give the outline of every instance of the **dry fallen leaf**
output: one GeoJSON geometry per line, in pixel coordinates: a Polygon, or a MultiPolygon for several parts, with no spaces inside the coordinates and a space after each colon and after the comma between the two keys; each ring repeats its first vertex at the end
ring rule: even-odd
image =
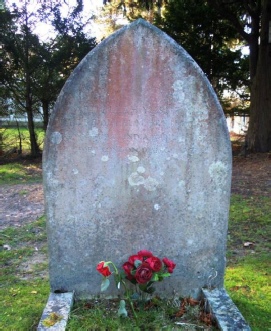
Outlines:
{"type": "Polygon", "coordinates": [[[63,316],[60,315],[54,312],[52,312],[42,323],[45,327],[49,327],[53,326],[57,323],[63,319],[63,316]]]}
{"type": "Polygon", "coordinates": [[[211,326],[212,324],[212,317],[211,313],[209,313],[201,312],[200,315],[200,320],[208,326],[211,326]]]}

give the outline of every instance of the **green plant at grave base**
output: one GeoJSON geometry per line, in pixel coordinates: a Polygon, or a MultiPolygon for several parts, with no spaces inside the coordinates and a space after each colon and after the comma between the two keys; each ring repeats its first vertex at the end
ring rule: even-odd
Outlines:
{"type": "MultiPolygon", "coordinates": [[[[68,323],[67,330],[71,331],[84,330],[169,330],[209,330],[207,331],[217,330],[217,327],[204,323],[202,318],[202,307],[198,301],[196,304],[186,304],[186,313],[180,317],[180,306],[176,306],[171,300],[163,300],[158,297],[153,297],[143,309],[137,309],[138,322],[135,321],[130,306],[127,306],[128,318],[118,318],[116,314],[119,307],[119,299],[94,299],[87,301],[80,301],[75,303],[68,323]]],[[[185,303],[185,299],[181,301],[185,303]]]]}
{"type": "Polygon", "coordinates": [[[180,330],[217,330],[217,327],[211,325],[211,319],[206,325],[208,314],[203,313],[204,303],[188,298],[179,300],[176,304],[176,299],[166,300],[154,296],[145,306],[143,310],[135,305],[137,313],[138,320],[136,321],[130,306],[127,307],[128,318],[120,318],[116,316],[119,308],[119,299],[104,299],[98,298],[87,301],[80,301],[75,303],[70,319],[68,323],[67,330],[129,330],[180,330]],[[183,311],[185,307],[185,313],[183,311]]]}
{"type": "Polygon", "coordinates": [[[97,266],[97,271],[102,274],[103,278],[101,286],[101,291],[105,291],[108,287],[110,283],[109,277],[110,277],[112,273],[109,266],[112,266],[114,270],[113,272],[118,290],[123,286],[124,288],[124,301],[122,298],[118,311],[118,316],[123,317],[127,317],[127,311],[125,307],[125,300],[128,301],[132,310],[136,323],[138,323],[138,318],[134,308],[134,301],[137,300],[145,303],[146,296],[154,293],[155,289],[153,285],[156,282],[162,281],[171,275],[176,265],[175,263],[167,258],[160,259],[147,250],[141,250],[135,255],[131,255],[128,260],[122,265],[123,271],[120,273],[114,263],[110,261],[106,262],[102,261],[97,266]],[[127,280],[136,286],[135,291],[131,291],[128,287],[126,283],[127,280]]]}

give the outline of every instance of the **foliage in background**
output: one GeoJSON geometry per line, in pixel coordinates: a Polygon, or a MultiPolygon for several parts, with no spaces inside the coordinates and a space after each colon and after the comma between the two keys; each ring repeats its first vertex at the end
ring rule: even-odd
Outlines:
{"type": "Polygon", "coordinates": [[[238,36],[235,30],[227,21],[220,18],[215,10],[204,1],[197,1],[183,0],[169,2],[165,9],[163,16],[156,16],[155,23],[188,51],[200,66],[210,81],[224,106],[224,112],[244,113],[248,111],[246,102],[249,98],[248,90],[245,87],[249,85],[249,70],[248,57],[243,55],[241,50],[243,45],[238,36]],[[231,99],[228,94],[234,91],[240,101],[238,105],[231,108],[229,102],[231,99]],[[228,92],[225,97],[225,91],[228,92]],[[225,107],[227,101],[229,104],[225,107]]]}
{"type": "MultiPolygon", "coordinates": [[[[8,158],[12,159],[17,156],[21,154],[29,154],[31,149],[30,142],[29,134],[29,130],[24,126],[20,126],[17,122],[18,128],[9,126],[5,128],[0,128],[0,156],[4,159],[8,159],[8,158]]],[[[43,149],[43,144],[45,133],[43,129],[36,127],[35,131],[37,146],[38,144],[39,149],[43,149]]]]}
{"type": "Polygon", "coordinates": [[[44,130],[47,127],[50,111],[64,83],[75,67],[80,61],[96,44],[94,39],[86,36],[83,31],[84,24],[80,24],[80,15],[82,7],[76,5],[68,17],[62,17],[60,10],[60,1],[53,7],[51,2],[44,2],[33,9],[28,1],[19,5],[13,4],[10,8],[0,11],[0,41],[1,49],[0,72],[0,99],[4,109],[0,113],[26,114],[27,118],[32,156],[38,156],[40,152],[35,131],[34,115],[41,112],[44,123],[44,130]],[[55,29],[55,34],[46,41],[42,41],[39,35],[34,33],[35,25],[42,20],[47,23],[51,22],[55,29]]]}
{"type": "Polygon", "coordinates": [[[208,4],[213,8],[221,18],[226,19],[229,23],[236,31],[249,48],[250,101],[250,119],[246,141],[247,149],[252,152],[267,152],[271,150],[271,104],[270,91],[271,87],[270,82],[271,68],[270,45],[270,39],[269,35],[271,15],[270,4],[270,0],[246,0],[242,1],[212,0],[207,0],[208,4]]]}

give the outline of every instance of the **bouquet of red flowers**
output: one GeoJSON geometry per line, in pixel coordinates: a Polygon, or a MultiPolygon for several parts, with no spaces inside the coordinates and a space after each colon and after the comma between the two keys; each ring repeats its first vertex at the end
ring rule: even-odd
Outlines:
{"type": "MultiPolygon", "coordinates": [[[[161,281],[165,278],[170,276],[176,265],[174,262],[165,257],[162,260],[154,255],[148,250],[140,250],[136,255],[131,255],[128,259],[122,266],[122,272],[119,272],[114,263],[110,261],[102,261],[97,265],[96,270],[102,274],[103,278],[101,286],[101,291],[105,291],[108,287],[110,283],[109,278],[114,273],[116,284],[119,290],[122,284],[125,290],[124,294],[131,306],[134,315],[137,321],[137,316],[133,307],[132,299],[136,299],[140,297],[137,291],[131,295],[129,290],[126,285],[125,281],[127,280],[136,286],[139,291],[151,294],[155,291],[154,287],[152,286],[154,282],[161,281]],[[110,264],[113,268],[113,271],[110,270],[110,264]]],[[[118,314],[120,316],[127,316],[127,312],[125,308],[125,301],[121,299],[118,314]]]]}
{"type": "MultiPolygon", "coordinates": [[[[110,283],[109,278],[111,274],[114,274],[116,283],[118,290],[123,285],[125,290],[125,294],[131,305],[132,306],[131,298],[135,299],[139,296],[137,292],[131,295],[126,285],[125,280],[129,281],[136,286],[140,291],[152,294],[155,290],[153,286],[152,286],[154,282],[161,281],[165,278],[170,276],[176,265],[174,262],[165,257],[162,260],[154,255],[148,250],[140,250],[136,255],[131,255],[128,259],[122,266],[122,272],[119,272],[114,263],[110,261],[106,262],[102,261],[97,265],[96,270],[103,275],[103,278],[101,286],[101,291],[105,291],[108,287],[110,283]],[[113,268],[113,271],[110,270],[110,264],[113,268]]],[[[124,300],[121,300],[123,305],[124,300]]]]}
{"type": "Polygon", "coordinates": [[[128,260],[124,263],[122,267],[125,273],[126,278],[133,284],[138,284],[139,288],[144,292],[153,293],[155,289],[151,286],[154,282],[161,281],[165,278],[170,276],[174,269],[176,265],[174,262],[165,257],[161,261],[161,259],[155,256],[149,251],[145,250],[141,250],[135,255],[131,255],[128,260]]]}

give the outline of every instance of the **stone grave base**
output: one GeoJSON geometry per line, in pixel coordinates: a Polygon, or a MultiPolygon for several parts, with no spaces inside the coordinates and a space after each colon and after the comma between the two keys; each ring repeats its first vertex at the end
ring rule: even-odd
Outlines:
{"type": "MultiPolygon", "coordinates": [[[[202,297],[206,299],[209,308],[218,324],[219,329],[223,331],[234,330],[251,331],[251,329],[238,309],[229,296],[224,288],[220,289],[215,289],[211,290],[207,289],[202,289],[202,297]]],[[[65,331],[69,316],[74,300],[74,292],[68,292],[66,293],[50,293],[48,301],[43,313],[37,329],[39,331],[65,331]],[[61,319],[52,326],[46,326],[46,320],[50,319],[50,316],[57,316],[61,319]]]]}

